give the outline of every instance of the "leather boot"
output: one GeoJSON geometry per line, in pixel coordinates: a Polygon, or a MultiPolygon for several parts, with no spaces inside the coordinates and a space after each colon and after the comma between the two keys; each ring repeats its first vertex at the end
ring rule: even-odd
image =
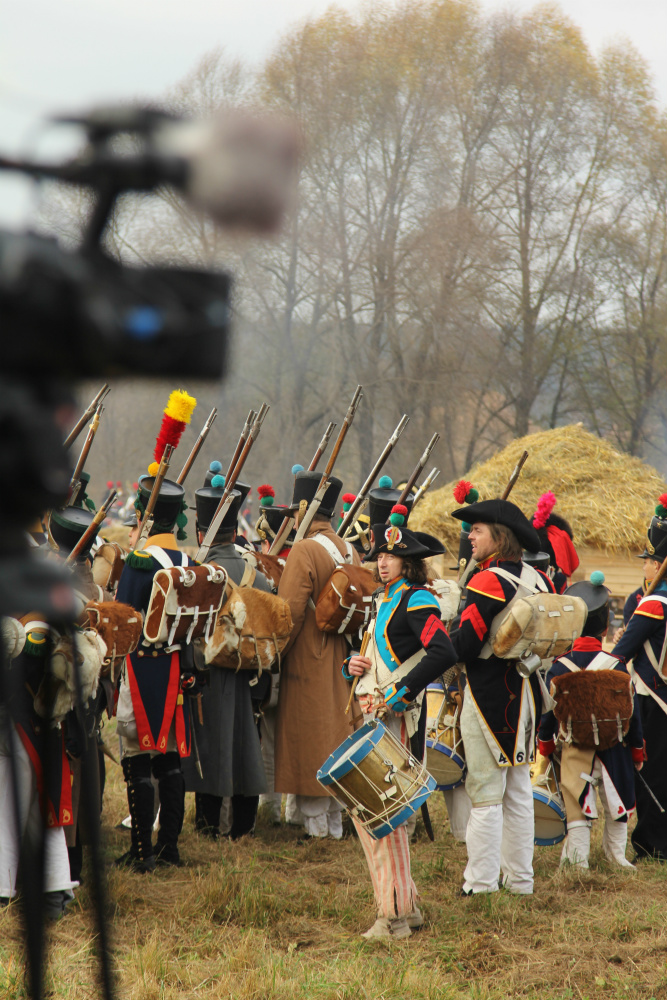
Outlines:
{"type": "Polygon", "coordinates": [[[156,860],[158,865],[180,866],[181,862],[178,847],[178,840],[183,826],[185,793],[185,783],[181,768],[180,758],[177,752],[170,752],[154,757],[152,761],[153,774],[157,780],[160,802],[160,825],[157,837],[156,852],[156,860]]]}
{"type": "Polygon", "coordinates": [[[223,797],[205,793],[195,793],[195,828],[203,835],[213,840],[220,839],[220,819],[223,797]]]}
{"type": "Polygon", "coordinates": [[[239,839],[243,836],[254,833],[256,819],[259,801],[259,796],[250,796],[234,795],[232,798],[232,825],[228,835],[231,840],[235,840],[239,839]]]}
{"type": "Polygon", "coordinates": [[[125,777],[131,821],[131,846],[129,851],[116,860],[116,865],[129,868],[134,871],[142,873],[153,871],[155,867],[155,859],[152,844],[152,834],[154,799],[150,758],[147,753],[134,756],[125,756],[122,761],[123,772],[125,777]]]}

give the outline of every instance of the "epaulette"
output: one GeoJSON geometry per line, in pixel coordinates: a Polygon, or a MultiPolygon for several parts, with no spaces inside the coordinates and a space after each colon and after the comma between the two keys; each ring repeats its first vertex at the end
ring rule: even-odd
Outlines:
{"type": "Polygon", "coordinates": [[[408,598],[407,607],[407,611],[416,610],[423,608],[431,608],[439,612],[440,606],[435,595],[424,589],[421,588],[414,591],[408,598]]]}
{"type": "Polygon", "coordinates": [[[133,569],[149,571],[153,569],[153,561],[150,553],[138,550],[135,550],[126,556],[125,565],[133,569]]]}
{"type": "Polygon", "coordinates": [[[661,600],[654,599],[650,596],[647,598],[643,598],[636,609],[635,614],[643,615],[649,617],[660,620],[664,619],[665,615],[665,606],[661,600]]]}
{"type": "Polygon", "coordinates": [[[484,570],[474,575],[468,584],[466,589],[490,598],[501,601],[507,600],[501,581],[498,575],[489,570],[484,570]]]}
{"type": "Polygon", "coordinates": [[[44,657],[48,651],[48,642],[50,627],[33,614],[25,616],[22,620],[26,631],[26,640],[23,648],[23,652],[34,657],[44,657]]]}

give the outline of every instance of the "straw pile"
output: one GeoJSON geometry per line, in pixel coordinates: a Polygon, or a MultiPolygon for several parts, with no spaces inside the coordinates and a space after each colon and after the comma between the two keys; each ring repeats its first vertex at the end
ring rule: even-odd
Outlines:
{"type": "MultiPolygon", "coordinates": [[[[531,519],[541,494],[551,489],[558,501],[554,511],[567,519],[573,528],[575,545],[594,547],[605,552],[629,555],[643,550],[647,527],[660,494],[667,490],[667,483],[657,471],[640,460],[619,452],[608,441],[604,441],[577,424],[537,433],[516,440],[483,464],[474,467],[465,477],[478,489],[481,500],[500,496],[522,452],[528,450],[529,456],[510,497],[531,519]]],[[[427,531],[440,538],[455,557],[458,550],[460,523],[449,515],[458,505],[453,498],[454,481],[424,497],[410,519],[410,527],[427,531]]]]}

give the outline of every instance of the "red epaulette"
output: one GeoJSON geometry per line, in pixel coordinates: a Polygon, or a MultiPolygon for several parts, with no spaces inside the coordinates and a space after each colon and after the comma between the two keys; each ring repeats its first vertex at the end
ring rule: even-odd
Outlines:
{"type": "Polygon", "coordinates": [[[501,581],[498,575],[489,570],[484,570],[473,576],[466,589],[500,601],[507,600],[501,581]]]}
{"type": "Polygon", "coordinates": [[[649,596],[641,601],[634,614],[642,615],[661,620],[665,618],[665,605],[659,600],[653,599],[649,596]]]}

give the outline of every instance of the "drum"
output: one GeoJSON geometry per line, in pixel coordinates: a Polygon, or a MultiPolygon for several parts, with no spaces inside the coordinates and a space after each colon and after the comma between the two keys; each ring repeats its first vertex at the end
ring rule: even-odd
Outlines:
{"type": "Polygon", "coordinates": [[[371,720],[349,737],[330,755],[317,773],[317,779],[363,826],[375,840],[382,839],[408,820],[430,796],[437,786],[435,780],[427,771],[425,765],[410,754],[379,720],[371,720]]]}
{"type": "Polygon", "coordinates": [[[566,813],[554,771],[554,764],[550,761],[544,771],[538,765],[531,779],[533,790],[535,832],[534,842],[536,846],[550,846],[560,843],[565,837],[567,832],[566,823],[566,813]]]}
{"type": "Polygon", "coordinates": [[[466,771],[465,753],[460,730],[460,708],[449,692],[445,692],[441,683],[433,683],[427,687],[426,693],[427,711],[426,736],[426,766],[429,772],[435,779],[439,790],[446,791],[459,787],[465,781],[466,771]]]}

